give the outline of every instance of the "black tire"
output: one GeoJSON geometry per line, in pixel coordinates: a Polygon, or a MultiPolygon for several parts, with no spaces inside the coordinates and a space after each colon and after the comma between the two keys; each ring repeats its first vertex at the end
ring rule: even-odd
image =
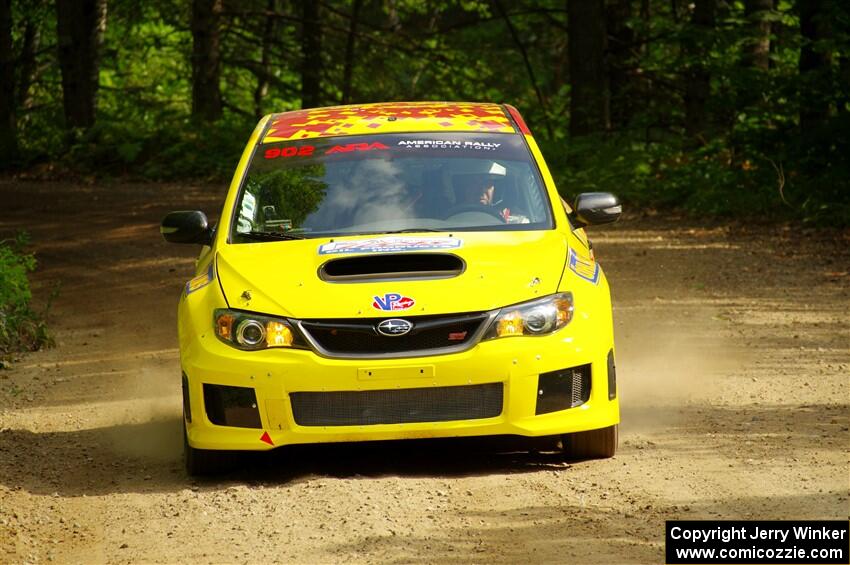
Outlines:
{"type": "Polygon", "coordinates": [[[600,459],[614,457],[618,444],[618,426],[614,425],[609,427],[563,435],[562,440],[564,454],[567,459],[575,460],[600,459]]]}
{"type": "Polygon", "coordinates": [[[231,451],[209,450],[197,449],[190,446],[188,440],[185,419],[183,425],[184,453],[184,462],[186,471],[189,476],[199,476],[220,474],[232,469],[235,464],[235,454],[231,451]]]}

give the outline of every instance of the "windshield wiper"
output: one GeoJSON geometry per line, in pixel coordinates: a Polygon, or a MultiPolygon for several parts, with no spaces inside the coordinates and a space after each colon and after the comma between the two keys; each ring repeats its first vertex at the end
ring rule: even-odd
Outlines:
{"type": "Polygon", "coordinates": [[[297,240],[306,239],[305,236],[281,232],[250,231],[248,232],[239,232],[238,235],[253,239],[262,241],[277,240],[297,240]]]}
{"type": "Polygon", "coordinates": [[[427,228],[409,228],[405,229],[396,230],[380,232],[378,233],[387,234],[409,233],[422,232],[443,232],[448,230],[433,229],[427,228]]]}

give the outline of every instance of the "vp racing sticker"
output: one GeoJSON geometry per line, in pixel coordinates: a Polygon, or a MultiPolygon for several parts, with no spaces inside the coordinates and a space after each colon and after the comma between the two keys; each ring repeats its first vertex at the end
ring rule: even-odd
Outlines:
{"type": "Polygon", "coordinates": [[[382,237],[370,239],[352,241],[332,242],[321,245],[318,249],[318,254],[323,255],[365,253],[378,253],[431,250],[454,249],[461,248],[462,240],[450,237],[430,238],[396,237],[382,237]]]}
{"type": "Polygon", "coordinates": [[[570,250],[568,264],[570,269],[580,277],[592,283],[597,284],[599,279],[599,266],[597,262],[581,258],[576,254],[575,250],[571,248],[570,250]]]}
{"type": "Polygon", "coordinates": [[[415,303],[415,299],[396,293],[387,293],[382,296],[374,296],[372,306],[376,309],[384,311],[391,311],[406,310],[412,308],[415,303]]]}
{"type": "Polygon", "coordinates": [[[188,295],[202,288],[210,283],[214,278],[214,274],[213,263],[211,262],[207,271],[207,272],[188,281],[185,286],[185,294],[188,295]]]}

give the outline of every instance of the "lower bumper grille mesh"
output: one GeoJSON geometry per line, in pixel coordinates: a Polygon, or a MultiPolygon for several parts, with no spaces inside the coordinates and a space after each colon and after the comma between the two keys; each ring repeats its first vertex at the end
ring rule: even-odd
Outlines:
{"type": "Polygon", "coordinates": [[[433,422],[487,418],[500,416],[503,404],[503,383],[491,383],[479,385],[390,390],[333,392],[297,392],[289,395],[296,424],[303,426],[335,426],[433,422]]]}

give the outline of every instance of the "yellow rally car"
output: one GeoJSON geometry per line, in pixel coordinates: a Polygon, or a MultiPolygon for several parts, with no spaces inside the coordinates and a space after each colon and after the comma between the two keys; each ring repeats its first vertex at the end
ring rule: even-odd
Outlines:
{"type": "Polygon", "coordinates": [[[202,211],[174,211],[161,222],[166,241],[204,245],[194,278],[186,284],[178,308],[187,468],[191,474],[215,471],[230,450],[268,450],[285,444],[483,435],[562,436],[566,455],[575,458],[609,457],[615,453],[619,418],[610,297],[607,281],[591,251],[583,226],[616,221],[622,208],[614,196],[604,193],[581,194],[572,209],[561,199],[532,135],[514,107],[494,104],[425,102],[373,104],[304,110],[267,116],[258,122],[238,165],[217,226],[210,227],[202,211]]]}

